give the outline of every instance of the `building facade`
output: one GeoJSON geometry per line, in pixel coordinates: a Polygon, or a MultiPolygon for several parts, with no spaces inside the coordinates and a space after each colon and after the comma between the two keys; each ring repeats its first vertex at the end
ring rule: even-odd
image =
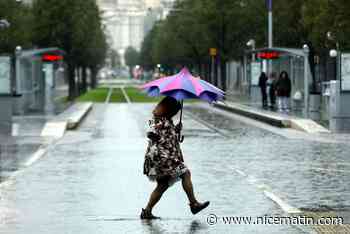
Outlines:
{"type": "Polygon", "coordinates": [[[142,42],[145,36],[150,30],[155,22],[166,17],[170,10],[175,0],[96,0],[102,13],[103,22],[110,46],[120,54],[123,59],[126,48],[130,46],[135,48],[137,51],[141,49],[142,42]]]}
{"type": "Polygon", "coordinates": [[[112,48],[117,51],[122,55],[123,55],[127,47],[131,46],[138,50],[140,50],[143,38],[144,38],[144,19],[147,11],[147,7],[144,0],[98,0],[98,4],[102,12],[103,23],[105,26],[105,31],[109,39],[109,43],[112,48]]]}

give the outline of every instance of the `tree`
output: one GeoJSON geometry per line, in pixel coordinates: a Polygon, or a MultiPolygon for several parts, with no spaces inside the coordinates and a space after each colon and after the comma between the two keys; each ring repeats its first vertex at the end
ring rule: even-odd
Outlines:
{"type": "Polygon", "coordinates": [[[120,67],[121,63],[121,59],[119,54],[116,50],[112,49],[110,51],[109,57],[110,55],[111,60],[111,64],[113,68],[120,67]]]}
{"type": "Polygon", "coordinates": [[[0,36],[0,53],[13,53],[17,45],[23,48],[28,48],[32,47],[32,25],[33,21],[32,12],[30,7],[24,4],[19,4],[18,2],[11,0],[0,0],[0,19],[6,19],[10,23],[10,27],[6,29],[1,29],[0,36]]]}
{"type": "Polygon", "coordinates": [[[125,62],[127,66],[128,66],[130,71],[130,75],[132,76],[132,68],[138,64],[139,64],[139,53],[136,49],[132,47],[128,47],[125,52],[125,62]]]}
{"type": "MultiPolygon", "coordinates": [[[[174,66],[178,64],[195,67],[200,71],[203,66],[207,73],[210,61],[208,53],[210,47],[217,48],[218,54],[217,59],[221,72],[222,82],[220,86],[225,89],[226,63],[229,59],[241,60],[247,48],[245,43],[250,39],[255,39],[257,47],[267,47],[267,12],[266,1],[260,0],[232,0],[228,1],[218,0],[182,0],[175,2],[174,9],[167,18],[157,23],[145,39],[141,51],[141,63],[153,66],[158,63],[174,66]]],[[[328,52],[331,47],[335,48],[335,41],[327,41],[326,35],[327,31],[332,31],[340,45],[342,50],[350,50],[350,17],[348,13],[350,6],[350,1],[344,0],[333,1],[329,0],[299,0],[289,1],[275,0],[273,5],[274,19],[274,45],[278,47],[284,47],[301,48],[305,42],[310,46],[310,55],[309,60],[314,74],[314,54],[328,52]]]]}
{"type": "MultiPolygon", "coordinates": [[[[106,53],[107,46],[105,36],[102,30],[100,17],[98,7],[94,0],[77,0],[73,1],[67,0],[35,0],[33,4],[33,10],[35,19],[34,32],[34,43],[42,47],[46,47],[53,46],[62,48],[67,54],[65,59],[68,64],[69,88],[69,98],[72,99],[78,94],[77,90],[85,91],[87,86],[86,81],[86,70],[88,66],[92,70],[94,75],[97,73],[97,67],[103,63],[106,53]],[[76,84],[76,71],[82,71],[82,77],[78,76],[78,84],[76,84]]],[[[91,86],[95,85],[94,79],[91,86]]]]}

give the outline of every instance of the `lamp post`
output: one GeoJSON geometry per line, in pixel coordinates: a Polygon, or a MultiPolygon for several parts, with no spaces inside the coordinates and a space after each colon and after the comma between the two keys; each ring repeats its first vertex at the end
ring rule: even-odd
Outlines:
{"type": "MultiPolygon", "coordinates": [[[[11,25],[7,19],[0,19],[0,29],[2,29],[9,28],[11,25]]],[[[16,3],[20,3],[23,1],[21,0],[16,0],[16,3]]]]}
{"type": "Polygon", "coordinates": [[[341,58],[340,47],[339,43],[336,39],[332,32],[328,31],[327,34],[327,39],[334,42],[336,46],[336,49],[334,49],[330,50],[330,54],[329,52],[330,57],[336,59],[335,79],[336,80],[341,80],[341,70],[340,72],[341,58]]]}
{"type": "Polygon", "coordinates": [[[252,62],[255,62],[255,56],[254,52],[256,48],[256,43],[254,39],[250,39],[247,43],[246,45],[249,47],[251,47],[252,51],[252,62]]]}
{"type": "Polygon", "coordinates": [[[272,4],[272,0],[267,0],[268,8],[268,47],[271,48],[273,47],[273,19],[272,4]]]}
{"type": "Polygon", "coordinates": [[[20,91],[21,93],[20,86],[20,57],[22,53],[22,47],[20,46],[16,46],[15,51],[15,71],[12,89],[14,90],[12,90],[14,94],[15,95],[19,95],[20,91]]]}
{"type": "MultiPolygon", "coordinates": [[[[268,48],[273,48],[273,8],[273,0],[267,0],[268,14],[268,48]]],[[[267,66],[267,72],[272,74],[272,60],[269,60],[267,66]]]]}
{"type": "Polygon", "coordinates": [[[8,19],[0,19],[0,29],[4,29],[9,28],[11,24],[6,20],[8,19]]]}
{"type": "Polygon", "coordinates": [[[159,79],[161,75],[160,76],[161,72],[161,64],[157,64],[158,73],[159,79]]]}
{"type": "Polygon", "coordinates": [[[308,118],[309,116],[309,81],[308,77],[309,71],[309,66],[308,59],[310,51],[310,50],[307,44],[303,45],[304,59],[304,112],[305,118],[308,118]]]}

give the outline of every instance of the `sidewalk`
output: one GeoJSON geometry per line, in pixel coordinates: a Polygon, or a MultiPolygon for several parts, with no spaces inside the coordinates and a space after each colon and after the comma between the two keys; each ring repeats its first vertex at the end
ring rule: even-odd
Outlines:
{"type": "Polygon", "coordinates": [[[56,141],[63,136],[66,130],[75,128],[83,119],[92,107],[91,103],[79,103],[70,107],[60,114],[56,116],[37,115],[27,116],[13,116],[13,130],[11,136],[0,135],[0,188],[11,177],[15,176],[18,171],[31,165],[45,154],[48,147],[55,144],[56,141]]]}
{"type": "Polygon", "coordinates": [[[215,104],[216,107],[238,114],[247,117],[278,127],[283,128],[290,128],[298,130],[309,133],[330,133],[330,131],[316,122],[310,119],[306,119],[302,117],[302,113],[293,111],[288,114],[284,113],[280,113],[276,111],[265,109],[262,107],[261,103],[252,102],[247,98],[235,95],[230,95],[226,101],[222,103],[215,104]]]}

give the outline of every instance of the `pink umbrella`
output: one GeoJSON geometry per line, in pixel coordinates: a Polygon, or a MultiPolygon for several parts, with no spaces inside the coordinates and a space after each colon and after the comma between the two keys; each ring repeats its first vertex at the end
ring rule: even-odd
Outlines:
{"type": "Polygon", "coordinates": [[[166,77],[156,80],[150,82],[140,87],[147,92],[149,96],[153,96],[153,97],[162,95],[166,96],[170,96],[174,98],[179,101],[186,99],[200,99],[211,103],[219,100],[223,100],[225,94],[223,91],[209,83],[197,77],[192,76],[188,69],[185,67],[178,74],[171,76],[166,77]]]}
{"type": "MultiPolygon", "coordinates": [[[[224,91],[223,91],[209,83],[197,77],[192,76],[188,69],[185,67],[178,74],[171,76],[161,78],[150,82],[140,87],[144,89],[148,95],[153,97],[163,95],[172,97],[181,102],[182,107],[183,105],[183,99],[200,99],[206,101],[210,103],[215,102],[219,100],[223,100],[225,95],[224,91]]],[[[181,107],[180,124],[182,121],[182,109],[181,107]]]]}

